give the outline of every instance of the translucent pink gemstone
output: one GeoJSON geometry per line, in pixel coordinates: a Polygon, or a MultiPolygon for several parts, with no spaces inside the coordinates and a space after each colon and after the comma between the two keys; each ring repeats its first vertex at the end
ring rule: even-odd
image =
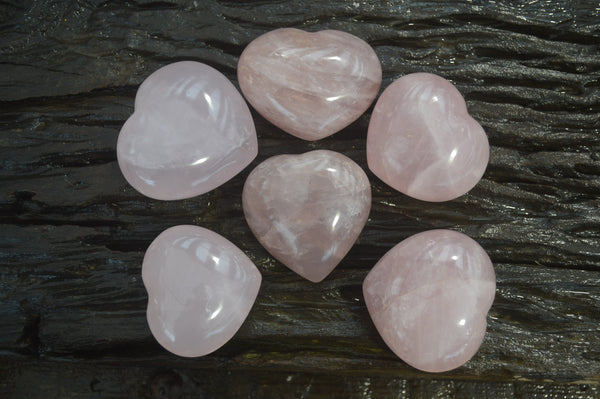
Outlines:
{"type": "Polygon", "coordinates": [[[205,193],[221,185],[236,175],[256,157],[258,149],[254,123],[247,105],[238,91],[225,76],[210,66],[198,62],[186,61],[168,65],[156,71],[143,82],[137,93],[135,101],[135,111],[122,127],[117,144],[117,155],[120,168],[127,181],[137,190],[148,197],[163,200],[184,199],[205,193]]]}
{"type": "Polygon", "coordinates": [[[495,273],[489,257],[480,245],[464,234],[448,230],[432,230],[409,237],[394,247],[378,262],[365,279],[363,289],[366,305],[373,321],[382,338],[395,354],[411,366],[429,372],[441,372],[457,368],[469,360],[481,345],[486,329],[486,315],[492,304],[495,293],[495,273]]]}
{"type": "Polygon", "coordinates": [[[465,102],[459,91],[448,81],[434,74],[414,73],[398,79],[385,90],[377,102],[370,121],[367,140],[367,155],[369,168],[383,181],[404,194],[424,201],[447,201],[465,194],[480,180],[487,166],[489,155],[489,144],[484,130],[468,113],[465,102]]]}
{"type": "Polygon", "coordinates": [[[282,155],[271,157],[256,167],[248,177],[243,190],[243,208],[249,227],[260,242],[275,258],[303,277],[315,283],[321,281],[333,270],[354,244],[367,220],[371,204],[370,184],[364,171],[352,160],[341,154],[326,150],[318,150],[299,155],[282,155]]]}
{"type": "Polygon", "coordinates": [[[247,316],[258,294],[261,278],[259,271],[245,254],[233,244],[223,237],[207,229],[195,226],[183,225],[170,228],[161,233],[152,243],[145,253],[142,270],[142,278],[148,293],[147,319],[151,331],[156,339],[164,348],[177,355],[189,357],[203,356],[216,350],[230,340],[240,327],[247,316]]]}
{"type": "Polygon", "coordinates": [[[261,115],[278,127],[293,135],[306,140],[317,140],[337,132],[351,123],[364,113],[374,100],[379,90],[382,77],[381,65],[375,52],[366,42],[350,34],[334,30],[326,30],[312,33],[290,28],[283,28],[266,33],[250,43],[241,55],[238,65],[238,78],[240,87],[246,98],[261,115]]]}

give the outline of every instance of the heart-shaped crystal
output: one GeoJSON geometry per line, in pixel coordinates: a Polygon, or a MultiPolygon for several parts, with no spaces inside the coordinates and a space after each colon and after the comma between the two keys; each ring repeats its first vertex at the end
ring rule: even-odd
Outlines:
{"type": "Polygon", "coordinates": [[[118,163],[125,178],[136,190],[149,197],[162,200],[184,199],[205,193],[223,184],[244,169],[257,155],[258,147],[254,123],[247,105],[238,91],[226,77],[210,66],[198,62],[186,61],[168,65],[156,71],[143,82],[137,93],[135,101],[135,111],[122,127],[117,144],[118,163]]]}
{"type": "Polygon", "coordinates": [[[193,357],[205,355],[214,351],[226,343],[238,330],[247,316],[257,296],[261,281],[261,276],[258,270],[246,255],[227,239],[209,230],[197,226],[183,225],[170,228],[161,233],[151,244],[145,254],[142,269],[142,278],[148,293],[147,319],[151,332],[159,343],[169,351],[180,356],[193,357]]]}
{"type": "Polygon", "coordinates": [[[383,340],[402,360],[414,367],[429,372],[440,372],[453,369],[465,363],[475,354],[482,342],[486,328],[486,315],[492,304],[495,293],[495,275],[492,263],[483,248],[476,242],[464,234],[448,230],[433,230],[414,235],[399,243],[383,256],[366,277],[363,286],[364,297],[370,315],[383,340]]]}
{"type": "Polygon", "coordinates": [[[293,135],[306,140],[317,140],[337,132],[354,121],[367,110],[378,93],[382,77],[381,65],[375,52],[366,42],[348,33],[334,30],[326,30],[312,33],[292,28],[283,28],[266,33],[252,41],[243,51],[238,64],[238,78],[241,89],[246,98],[261,115],[278,127],[293,135]]]}
{"type": "Polygon", "coordinates": [[[370,210],[371,200],[370,184],[364,171],[354,162],[344,155],[329,150],[317,150],[299,155],[282,155],[271,157],[256,167],[247,178],[243,192],[243,208],[249,227],[260,242],[275,258],[303,277],[314,282],[320,282],[333,270],[354,244],[365,224],[370,210]]]}
{"type": "Polygon", "coordinates": [[[398,79],[385,90],[377,102],[370,121],[367,140],[367,152],[368,164],[373,173],[390,186],[409,196],[426,201],[447,201],[465,194],[480,180],[487,166],[489,155],[489,144],[484,130],[468,113],[465,102],[459,91],[448,81],[436,75],[427,73],[414,73],[398,79]]]}

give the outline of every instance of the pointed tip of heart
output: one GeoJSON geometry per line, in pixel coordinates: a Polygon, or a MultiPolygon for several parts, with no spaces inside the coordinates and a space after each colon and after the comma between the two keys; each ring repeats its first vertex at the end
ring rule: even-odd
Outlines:
{"type": "Polygon", "coordinates": [[[327,277],[331,274],[339,262],[338,261],[335,265],[327,267],[316,268],[312,268],[309,270],[303,270],[297,267],[293,268],[289,267],[293,271],[305,279],[313,283],[319,283],[323,281],[327,277]]]}

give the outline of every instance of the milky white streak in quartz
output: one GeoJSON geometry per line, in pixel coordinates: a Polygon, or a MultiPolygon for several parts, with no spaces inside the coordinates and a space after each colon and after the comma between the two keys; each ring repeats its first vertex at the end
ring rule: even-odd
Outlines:
{"type": "Polygon", "coordinates": [[[135,98],[135,111],[122,127],[117,144],[117,159],[122,172],[128,182],[141,193],[154,199],[165,200],[185,199],[205,193],[228,181],[248,165],[257,155],[258,147],[254,123],[247,105],[238,91],[226,77],[212,67],[198,62],[185,61],[168,65],[151,74],[141,85],[135,98]]]}
{"type": "Polygon", "coordinates": [[[464,234],[448,230],[431,230],[411,236],[398,244],[385,254],[369,273],[363,284],[363,293],[369,313],[382,338],[394,353],[411,366],[429,372],[443,372],[459,367],[470,359],[481,345],[486,329],[486,315],[492,304],[495,293],[495,275],[492,263],[483,248],[476,242],[464,234]]]}
{"type": "Polygon", "coordinates": [[[427,73],[413,73],[398,79],[385,90],[377,102],[370,120],[367,141],[367,156],[369,168],[383,181],[400,192],[421,200],[437,202],[451,200],[464,194],[474,187],[484,174],[489,159],[489,144],[484,130],[468,113],[465,102],[459,91],[448,81],[436,75],[427,73]]]}
{"type": "Polygon", "coordinates": [[[240,327],[247,316],[257,296],[261,281],[261,276],[257,268],[240,249],[223,237],[209,230],[196,226],[182,225],[169,228],[160,234],[151,244],[145,254],[142,269],[142,278],[148,293],[147,319],[151,332],[159,343],[166,349],[179,356],[192,357],[203,356],[216,350],[230,340],[240,327]]]}
{"type": "Polygon", "coordinates": [[[381,65],[375,52],[366,42],[348,33],[334,30],[326,30],[318,32],[307,32],[292,28],[283,28],[266,33],[252,41],[243,51],[238,64],[238,78],[241,90],[252,106],[265,118],[288,133],[306,140],[317,140],[337,132],[354,121],[367,110],[377,95],[382,79],[381,65]]]}
{"type": "Polygon", "coordinates": [[[326,150],[318,150],[299,155],[282,155],[271,157],[257,166],[248,177],[243,190],[243,208],[249,227],[262,245],[278,260],[300,275],[313,282],[320,282],[333,270],[354,244],[367,220],[371,204],[370,184],[364,171],[352,160],[341,154],[326,150]]]}

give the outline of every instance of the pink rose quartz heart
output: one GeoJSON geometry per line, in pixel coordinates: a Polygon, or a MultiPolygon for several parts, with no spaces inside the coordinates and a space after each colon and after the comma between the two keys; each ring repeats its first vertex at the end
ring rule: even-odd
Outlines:
{"type": "Polygon", "coordinates": [[[414,235],[401,242],[384,255],[367,276],[363,285],[363,292],[369,313],[380,335],[393,352],[410,365],[421,370],[431,372],[441,372],[457,368],[466,362],[476,353],[482,342],[486,328],[486,315],[492,304],[495,293],[495,273],[489,257],[480,245],[464,234],[448,230],[433,230],[414,235]]]}
{"type": "Polygon", "coordinates": [[[148,197],[163,200],[185,199],[205,193],[223,184],[241,171],[256,157],[258,149],[254,123],[247,105],[240,94],[227,78],[215,69],[202,63],[186,61],[168,65],[156,71],[143,82],[136,95],[134,112],[121,129],[117,145],[117,156],[120,168],[127,181],[137,190],[148,197]]]}
{"type": "Polygon", "coordinates": [[[312,33],[290,28],[283,28],[266,33],[251,42],[242,53],[238,65],[238,78],[241,89],[246,98],[261,115],[278,127],[291,134],[305,140],[317,140],[337,132],[351,123],[364,113],[374,100],[381,86],[382,72],[377,55],[367,43],[353,35],[335,30],[326,30],[312,33]]]}
{"type": "Polygon", "coordinates": [[[142,277],[149,296],[147,311],[148,324],[152,333],[158,342],[167,350],[179,356],[191,357],[202,356],[214,351],[230,340],[240,327],[247,316],[258,294],[261,278],[259,271],[245,254],[233,244],[223,237],[207,229],[195,226],[183,225],[170,228],[161,233],[152,243],[145,254],[142,269],[142,277]]]}
{"type": "Polygon", "coordinates": [[[489,144],[484,130],[468,113],[464,99],[459,92],[450,82],[434,74],[414,73],[398,79],[385,90],[376,104],[369,125],[367,141],[367,152],[368,164],[373,173],[390,186],[407,195],[425,201],[447,201],[465,194],[480,180],[487,166],[489,155],[489,144]]]}
{"type": "Polygon", "coordinates": [[[332,151],[317,150],[300,155],[282,155],[271,157],[256,167],[248,177],[243,190],[243,208],[249,227],[262,245],[278,260],[303,277],[313,282],[320,282],[333,270],[354,244],[365,224],[370,210],[371,200],[370,184],[364,171],[350,159],[343,155],[332,151]]]}

